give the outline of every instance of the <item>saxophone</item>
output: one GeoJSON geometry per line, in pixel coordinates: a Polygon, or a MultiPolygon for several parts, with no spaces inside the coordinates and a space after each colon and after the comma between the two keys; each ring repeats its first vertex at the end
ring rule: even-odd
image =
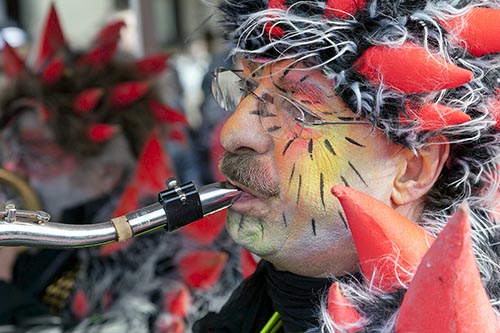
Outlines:
{"type": "Polygon", "coordinates": [[[170,232],[218,211],[229,208],[242,192],[226,182],[213,183],[202,187],[198,190],[192,181],[180,186],[176,179],[169,179],[167,183],[167,189],[158,193],[158,202],[104,222],[89,224],[76,224],[51,222],[49,213],[39,210],[18,210],[13,203],[7,204],[4,210],[0,210],[0,246],[22,246],[56,248],[74,248],[96,246],[117,241],[122,242],[156,229],[164,227],[170,232]]]}

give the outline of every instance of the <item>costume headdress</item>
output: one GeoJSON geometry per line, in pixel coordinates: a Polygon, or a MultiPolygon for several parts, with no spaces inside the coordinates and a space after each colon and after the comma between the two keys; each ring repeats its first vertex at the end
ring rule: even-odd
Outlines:
{"type": "Polygon", "coordinates": [[[10,83],[3,99],[0,127],[4,126],[24,109],[19,100],[32,100],[54,131],[58,143],[68,151],[80,156],[90,156],[100,152],[104,143],[119,132],[123,133],[128,140],[132,153],[138,158],[149,135],[156,124],[170,124],[171,135],[177,136],[178,127],[174,124],[185,124],[186,120],[180,113],[164,104],[155,88],[153,78],[167,68],[168,55],[164,53],[157,54],[138,60],[121,57],[117,52],[121,29],[126,25],[123,21],[115,21],[108,24],[98,32],[90,48],[82,53],[70,50],[60,24],[55,7],[51,5],[39,43],[38,53],[33,66],[29,67],[10,46],[6,45],[4,55],[4,67],[10,83]]]}
{"type": "MultiPolygon", "coordinates": [[[[451,152],[443,171],[431,191],[427,194],[422,221],[418,221],[422,230],[415,229],[415,235],[429,234],[436,236],[465,201],[470,208],[467,223],[471,224],[472,247],[479,269],[478,279],[486,289],[486,308],[494,307],[490,321],[498,316],[500,292],[499,244],[500,236],[496,212],[498,193],[498,161],[500,146],[498,97],[500,88],[500,4],[495,1],[479,0],[465,1],[322,0],[224,0],[219,6],[227,38],[233,45],[233,55],[259,60],[274,61],[293,59],[322,70],[336,92],[352,111],[368,120],[395,142],[415,151],[429,142],[431,137],[442,136],[451,144],[451,152]]],[[[348,318],[339,320],[348,326],[325,323],[327,329],[342,332],[352,332],[356,322],[363,322],[357,331],[378,332],[405,331],[409,328],[396,320],[406,288],[412,288],[412,277],[418,275],[420,259],[431,242],[419,242],[420,250],[408,258],[405,254],[412,242],[406,242],[394,235],[399,228],[406,228],[408,221],[387,212],[388,207],[374,213],[372,200],[368,203],[360,194],[352,195],[349,190],[337,188],[332,191],[343,205],[361,260],[361,269],[368,283],[365,287],[340,285],[340,290],[346,290],[349,299],[366,322],[357,320],[352,310],[348,310],[348,318]],[[392,267],[387,260],[380,266],[379,258],[392,258],[392,267]],[[395,223],[399,226],[393,230],[389,227],[395,223]],[[371,226],[366,234],[363,226],[371,226]]],[[[438,251],[443,251],[442,242],[435,241],[438,251]]],[[[332,297],[340,300],[337,289],[332,297]]],[[[493,322],[492,326],[498,331],[498,322],[493,322]]],[[[331,313],[340,313],[331,306],[331,313]]]]}

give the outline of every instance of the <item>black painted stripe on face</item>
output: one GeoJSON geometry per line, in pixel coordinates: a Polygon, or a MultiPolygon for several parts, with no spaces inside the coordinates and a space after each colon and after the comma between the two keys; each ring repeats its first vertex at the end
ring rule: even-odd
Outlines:
{"type": "Polygon", "coordinates": [[[260,116],[261,113],[260,110],[252,110],[249,112],[251,115],[255,115],[260,116]]]}
{"type": "Polygon", "coordinates": [[[324,197],[324,177],[323,173],[320,173],[320,196],[322,204],[324,208],[325,210],[326,208],[324,197]]]}
{"type": "Polygon", "coordinates": [[[262,239],[264,239],[264,227],[262,219],[259,219],[259,223],[261,228],[262,239]]]}
{"type": "Polygon", "coordinates": [[[308,151],[310,155],[310,159],[313,160],[313,141],[311,138],[308,144],[308,151]]]}
{"type": "Polygon", "coordinates": [[[365,146],[359,143],[353,139],[348,137],[345,137],[346,140],[350,143],[357,146],[362,147],[364,148],[365,146]]]}
{"type": "Polygon", "coordinates": [[[344,176],[340,176],[342,181],[343,182],[345,186],[350,187],[349,183],[347,181],[344,176]]]}
{"type": "Polygon", "coordinates": [[[239,223],[238,232],[242,229],[244,222],[244,217],[245,216],[241,215],[239,223]]]}
{"type": "Polygon", "coordinates": [[[347,223],[346,218],[345,218],[340,210],[338,210],[338,215],[339,213],[340,218],[344,225],[346,229],[349,229],[347,223]]]}
{"type": "Polygon", "coordinates": [[[365,181],[360,173],[349,160],[348,163],[348,164],[351,168],[356,174],[364,184],[364,185],[368,187],[368,185],[365,181]]]}
{"type": "Polygon", "coordinates": [[[295,171],[295,165],[296,167],[295,162],[292,167],[291,176],[290,174],[289,182],[289,186],[290,186],[293,179],[293,178],[295,171]]]}
{"type": "Polygon", "coordinates": [[[313,219],[311,219],[311,224],[314,236],[318,235],[316,233],[316,221],[313,219]]]}
{"type": "Polygon", "coordinates": [[[328,151],[334,155],[336,156],[336,153],[332,145],[328,139],[325,139],[324,144],[328,151]]]}
{"type": "Polygon", "coordinates": [[[282,217],[284,222],[285,227],[288,227],[287,223],[287,219],[285,213],[282,213],[282,217]]]}
{"type": "Polygon", "coordinates": [[[271,133],[275,132],[281,129],[283,127],[275,125],[274,126],[267,128],[267,130],[270,134],[271,133]]]}
{"type": "Polygon", "coordinates": [[[297,196],[297,204],[298,204],[300,197],[301,188],[302,184],[302,177],[303,176],[299,175],[298,187],[297,196]]]}
{"type": "Polygon", "coordinates": [[[286,143],[286,144],[283,151],[282,155],[284,156],[286,152],[291,145],[296,139],[296,137],[295,137],[291,139],[286,143]]]}
{"type": "Polygon", "coordinates": [[[309,75],[306,75],[302,77],[299,81],[299,82],[303,82],[309,78],[309,75]]]}

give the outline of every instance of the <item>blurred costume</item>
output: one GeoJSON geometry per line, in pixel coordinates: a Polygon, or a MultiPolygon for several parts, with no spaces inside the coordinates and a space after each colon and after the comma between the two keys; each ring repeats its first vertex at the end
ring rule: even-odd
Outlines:
{"type": "MultiPolygon", "coordinates": [[[[243,282],[219,313],[211,313],[196,324],[194,332],[500,332],[500,233],[498,221],[500,130],[500,7],[497,1],[354,1],[224,0],[219,6],[226,35],[233,48],[232,53],[250,64],[242,71],[233,71],[242,92],[226,128],[228,147],[235,149],[227,160],[245,155],[261,173],[272,178],[271,168],[257,167],[270,160],[279,165],[277,175],[286,172],[280,194],[289,192],[300,213],[306,200],[317,202],[318,211],[322,212],[330,191],[342,207],[336,216],[351,231],[361,271],[340,277],[314,278],[275,269],[271,262],[261,261],[255,274],[243,282]],[[395,144],[420,156],[420,152],[433,145],[449,144],[450,150],[440,172],[425,195],[419,220],[413,221],[364,192],[376,191],[351,159],[353,151],[360,150],[359,156],[366,153],[368,143],[354,140],[347,129],[331,130],[342,144],[350,144],[352,151],[342,151],[322,135],[323,126],[345,122],[362,125],[367,123],[395,144]],[[338,96],[354,114],[349,118],[334,117],[340,110],[316,107],[338,96]],[[254,148],[244,140],[250,128],[235,128],[250,119],[262,123],[254,148]],[[310,79],[319,72],[331,83],[335,96],[310,79]],[[328,183],[326,179],[335,170],[341,170],[340,185],[328,183]],[[289,110],[290,120],[275,121],[289,110]],[[329,162],[319,169],[317,160],[329,162]],[[353,188],[352,178],[362,190],[353,188]]],[[[263,238],[279,224],[287,231],[292,222],[286,209],[271,226],[241,203],[241,212],[235,213],[234,234],[245,240],[243,233],[260,232],[263,238]]],[[[229,161],[225,174],[253,194],[252,201],[264,206],[266,199],[274,199],[258,181],[247,180],[231,168],[229,161]]],[[[215,95],[224,108],[231,102],[230,89],[216,82],[215,95]]],[[[323,237],[318,219],[314,215],[308,220],[310,241],[323,237]]],[[[226,71],[220,70],[216,79],[221,81],[226,71]]],[[[312,246],[294,250],[314,251],[312,246]]],[[[304,265],[314,267],[314,259],[304,265]]]]}
{"type": "MultiPolygon", "coordinates": [[[[87,223],[102,222],[155,202],[157,193],[165,189],[165,181],[175,174],[169,157],[164,150],[164,143],[170,140],[183,141],[186,120],[183,114],[166,105],[162,100],[155,80],[167,67],[168,55],[163,53],[136,60],[117,53],[123,21],[111,22],[99,31],[91,47],[83,52],[72,51],[67,44],[55,8],[51,6],[42,34],[38,55],[33,66],[28,66],[8,44],[4,49],[5,73],[10,79],[2,97],[0,124],[4,138],[4,167],[25,177],[38,192],[44,206],[58,223],[87,223]]],[[[225,218],[220,214],[175,234],[157,231],[123,243],[111,243],[98,248],[57,250],[25,250],[15,263],[12,282],[0,282],[0,322],[7,331],[87,332],[96,331],[141,332],[182,332],[189,329],[193,316],[215,309],[221,304],[241,276],[239,265],[239,251],[221,230],[225,218]]]]}

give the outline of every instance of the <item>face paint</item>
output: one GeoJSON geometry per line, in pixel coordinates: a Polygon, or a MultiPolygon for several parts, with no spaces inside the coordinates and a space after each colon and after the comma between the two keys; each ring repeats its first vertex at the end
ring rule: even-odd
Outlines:
{"type": "MultiPolygon", "coordinates": [[[[389,204],[393,175],[398,172],[394,162],[401,147],[392,144],[369,125],[349,122],[357,118],[335,94],[331,84],[319,70],[309,69],[304,65],[290,60],[263,67],[258,74],[250,79],[258,81],[254,90],[243,99],[222,130],[221,141],[227,152],[221,163],[221,170],[231,182],[240,187],[246,192],[228,211],[227,230],[236,241],[253,252],[270,261],[278,268],[309,276],[325,276],[354,271],[356,267],[356,256],[340,205],[330,193],[330,188],[336,184],[347,185],[367,193],[389,204]],[[282,95],[308,110],[306,122],[312,124],[317,119],[336,123],[317,126],[289,122],[278,138],[262,122],[262,101],[269,104],[276,103],[282,95]],[[299,131],[292,126],[301,127],[299,131]]],[[[274,112],[288,112],[273,105],[266,105],[267,110],[274,112]]]]}

